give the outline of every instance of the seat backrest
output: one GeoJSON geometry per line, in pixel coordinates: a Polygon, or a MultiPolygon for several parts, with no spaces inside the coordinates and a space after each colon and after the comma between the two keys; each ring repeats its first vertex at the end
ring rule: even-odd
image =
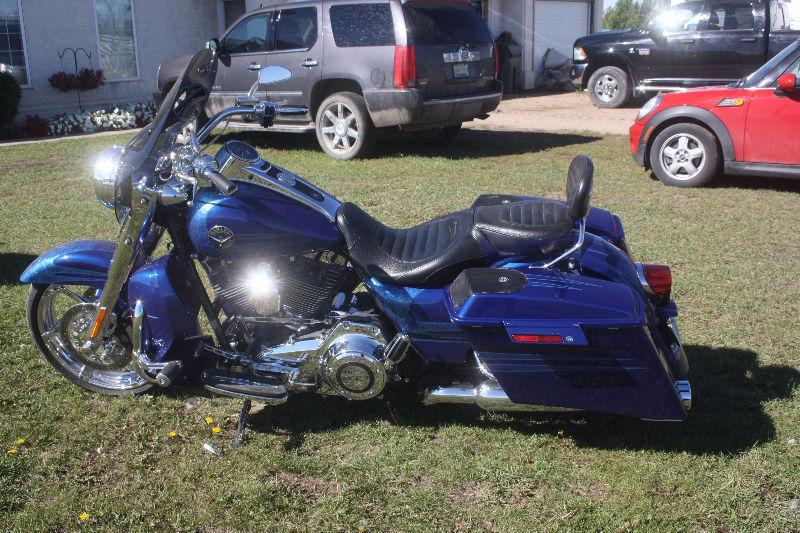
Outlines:
{"type": "Polygon", "coordinates": [[[588,213],[592,189],[594,168],[592,159],[585,155],[578,155],[572,161],[569,168],[567,180],[567,194],[569,211],[570,217],[574,220],[579,220],[585,218],[588,213]]]}

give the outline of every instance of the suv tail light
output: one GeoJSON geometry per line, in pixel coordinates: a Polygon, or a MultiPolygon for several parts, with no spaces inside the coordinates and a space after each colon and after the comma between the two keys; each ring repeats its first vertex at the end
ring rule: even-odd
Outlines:
{"type": "Polygon", "coordinates": [[[394,88],[407,89],[416,86],[416,59],[414,46],[410,45],[397,45],[395,48],[394,65],[394,88]]]}
{"type": "Polygon", "coordinates": [[[637,269],[639,273],[640,280],[646,291],[664,300],[669,300],[672,286],[672,276],[670,268],[666,265],[637,263],[637,269]]]}
{"type": "Polygon", "coordinates": [[[496,43],[497,42],[493,42],[493,53],[495,60],[495,80],[499,79],[500,73],[500,59],[498,47],[496,43]]]}

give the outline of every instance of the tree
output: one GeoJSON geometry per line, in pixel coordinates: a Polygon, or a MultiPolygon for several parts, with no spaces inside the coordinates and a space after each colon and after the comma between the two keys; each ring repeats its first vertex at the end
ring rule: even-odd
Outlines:
{"type": "Polygon", "coordinates": [[[614,7],[611,8],[604,13],[603,24],[605,29],[628,29],[641,27],[649,21],[656,7],[656,0],[643,0],[640,3],[635,0],[619,0],[614,7]]]}

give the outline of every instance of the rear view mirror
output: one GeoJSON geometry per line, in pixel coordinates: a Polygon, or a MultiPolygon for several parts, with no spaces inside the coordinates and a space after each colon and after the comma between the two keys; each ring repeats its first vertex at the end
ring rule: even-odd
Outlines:
{"type": "Polygon", "coordinates": [[[258,78],[253,84],[248,94],[248,99],[253,99],[259,87],[276,83],[290,79],[292,76],[291,71],[284,67],[280,66],[269,66],[259,69],[258,78]]]}
{"type": "Polygon", "coordinates": [[[779,77],[777,83],[778,87],[783,91],[788,94],[796,93],[798,91],[797,80],[796,74],[788,73],[779,77]]]}
{"type": "Polygon", "coordinates": [[[276,83],[290,79],[292,76],[291,71],[281,66],[268,66],[260,69],[258,77],[258,81],[259,85],[267,85],[276,83]]]}

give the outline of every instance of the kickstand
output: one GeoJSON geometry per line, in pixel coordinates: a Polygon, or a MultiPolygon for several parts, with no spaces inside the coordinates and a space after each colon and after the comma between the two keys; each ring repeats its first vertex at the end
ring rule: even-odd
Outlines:
{"type": "Polygon", "coordinates": [[[244,440],[248,415],[251,408],[251,399],[245,399],[241,409],[236,432],[232,444],[232,448],[239,448],[244,440]]]}

